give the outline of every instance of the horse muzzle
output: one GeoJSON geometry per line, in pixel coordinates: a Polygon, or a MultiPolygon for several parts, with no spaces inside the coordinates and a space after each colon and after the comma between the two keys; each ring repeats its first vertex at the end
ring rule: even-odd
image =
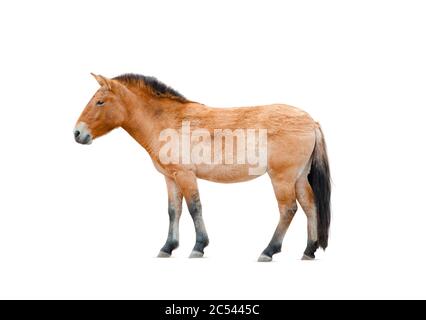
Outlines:
{"type": "Polygon", "coordinates": [[[84,145],[91,144],[93,139],[89,129],[88,129],[87,125],[83,122],[79,122],[76,126],[74,130],[74,137],[76,142],[84,145]]]}

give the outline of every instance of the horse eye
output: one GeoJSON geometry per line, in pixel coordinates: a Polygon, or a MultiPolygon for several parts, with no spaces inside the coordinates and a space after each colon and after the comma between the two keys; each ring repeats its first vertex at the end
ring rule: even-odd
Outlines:
{"type": "Polygon", "coordinates": [[[104,101],[100,100],[96,102],[96,105],[99,106],[103,106],[104,105],[104,101]]]}

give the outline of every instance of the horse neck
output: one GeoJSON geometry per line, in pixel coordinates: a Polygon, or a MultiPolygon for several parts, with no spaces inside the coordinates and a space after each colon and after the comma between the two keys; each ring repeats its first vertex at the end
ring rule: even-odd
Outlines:
{"type": "Polygon", "coordinates": [[[122,126],[141,146],[145,148],[152,158],[158,157],[159,137],[161,131],[167,128],[173,127],[173,123],[184,108],[184,104],[180,102],[169,99],[162,99],[137,95],[128,100],[126,104],[127,112],[128,116],[122,126]],[[173,110],[173,114],[170,114],[169,110],[173,110]]]}

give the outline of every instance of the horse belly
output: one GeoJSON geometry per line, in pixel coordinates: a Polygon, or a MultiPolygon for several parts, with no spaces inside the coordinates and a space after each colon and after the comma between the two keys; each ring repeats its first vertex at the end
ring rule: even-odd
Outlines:
{"type": "Polygon", "coordinates": [[[222,183],[231,183],[248,181],[256,178],[262,175],[266,172],[266,166],[263,167],[259,166],[255,167],[247,165],[240,165],[236,164],[228,165],[224,164],[212,165],[206,165],[202,164],[197,166],[196,174],[198,178],[210,181],[222,183]],[[254,169],[256,170],[249,170],[254,169]]]}

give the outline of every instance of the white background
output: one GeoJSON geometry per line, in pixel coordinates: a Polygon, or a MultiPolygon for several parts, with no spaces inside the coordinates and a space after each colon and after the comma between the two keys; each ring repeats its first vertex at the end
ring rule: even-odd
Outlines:
{"type": "Polygon", "coordinates": [[[2,1],[0,5],[0,142],[0,298],[165,298],[169,299],[204,298],[425,298],[425,224],[424,190],[426,81],[425,10],[422,1],[256,1],[30,1],[2,1]],[[166,188],[162,177],[154,168],[146,152],[120,128],[87,147],[75,144],[72,133],[74,123],[98,86],[90,71],[110,77],[126,72],[154,75],[193,100],[214,106],[240,106],[282,102],[303,108],[321,123],[327,140],[334,186],[332,199],[333,217],[329,249],[314,262],[299,261],[306,244],[306,218],[300,208],[284,241],[283,252],[275,256],[273,263],[261,264],[255,261],[270,239],[278,219],[277,207],[268,176],[246,183],[226,185],[200,181],[200,187],[205,219],[211,242],[204,260],[187,260],[195,239],[192,222],[185,208],[181,226],[181,245],[172,259],[161,260],[154,258],[166,239],[168,225],[166,188]]]}

